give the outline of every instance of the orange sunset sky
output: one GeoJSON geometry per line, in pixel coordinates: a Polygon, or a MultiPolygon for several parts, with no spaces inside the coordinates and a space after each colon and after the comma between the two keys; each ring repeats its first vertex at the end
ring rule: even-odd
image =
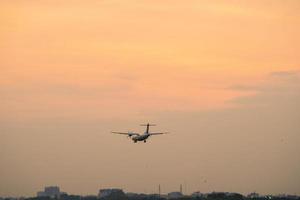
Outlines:
{"type": "Polygon", "coordinates": [[[89,0],[85,1],[73,0],[0,0],[0,149],[0,196],[32,196],[46,185],[59,185],[65,192],[77,194],[96,194],[99,188],[120,187],[127,191],[151,193],[157,191],[157,185],[161,184],[163,193],[178,190],[180,183],[184,184],[186,194],[198,190],[203,192],[218,191],[231,191],[245,193],[256,191],[263,194],[294,193],[300,194],[300,161],[299,157],[300,127],[300,0],[190,0],[185,1],[169,0],[89,0]],[[173,134],[151,138],[147,144],[134,144],[125,137],[110,134],[111,130],[126,131],[144,131],[138,124],[147,122],[157,123],[156,131],[169,131],[173,134]]]}

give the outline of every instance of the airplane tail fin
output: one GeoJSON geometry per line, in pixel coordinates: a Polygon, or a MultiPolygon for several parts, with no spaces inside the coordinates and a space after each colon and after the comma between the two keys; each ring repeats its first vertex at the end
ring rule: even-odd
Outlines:
{"type": "Polygon", "coordinates": [[[148,124],[142,124],[139,126],[146,126],[147,128],[146,129],[146,133],[149,133],[149,127],[152,126],[156,126],[156,124],[152,124],[146,123],[148,124]]]}

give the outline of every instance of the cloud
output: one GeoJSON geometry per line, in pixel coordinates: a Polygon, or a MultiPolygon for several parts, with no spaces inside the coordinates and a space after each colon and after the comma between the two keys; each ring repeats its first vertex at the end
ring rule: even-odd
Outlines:
{"type": "Polygon", "coordinates": [[[231,90],[244,91],[253,91],[257,90],[257,86],[251,85],[234,85],[227,88],[227,89],[231,90]]]}
{"type": "Polygon", "coordinates": [[[245,106],[260,106],[262,105],[267,106],[271,106],[279,102],[289,104],[295,104],[295,106],[298,104],[300,95],[300,71],[276,71],[269,74],[267,78],[261,82],[250,85],[236,85],[229,87],[229,89],[247,91],[254,91],[255,93],[251,95],[247,96],[238,97],[228,101],[235,104],[239,105],[243,104],[245,106]]]}
{"type": "Polygon", "coordinates": [[[205,169],[205,164],[199,165],[206,173],[206,177],[214,182],[214,188],[218,187],[224,190],[228,189],[221,183],[228,178],[238,191],[249,192],[254,188],[260,193],[294,193],[300,190],[293,185],[299,185],[299,173],[300,161],[298,157],[300,136],[299,137],[300,126],[299,122],[300,116],[300,73],[296,71],[273,72],[267,76],[265,80],[254,85],[236,86],[231,87],[240,90],[252,90],[257,92],[249,96],[238,97],[230,101],[238,106],[232,108],[204,111],[169,113],[159,122],[172,128],[171,132],[177,133],[174,137],[184,137],[189,146],[187,147],[178,148],[178,152],[187,151],[194,156],[196,151],[200,156],[199,156],[206,165],[212,167],[209,169],[205,169]],[[239,182],[244,183],[247,179],[247,183],[240,188],[239,182]],[[214,176],[217,171],[222,179],[214,176]],[[235,176],[229,178],[229,174],[235,174],[235,176]]]}
{"type": "Polygon", "coordinates": [[[299,77],[300,71],[296,70],[292,70],[294,71],[277,71],[270,73],[271,76],[278,77],[289,77],[293,76],[292,77],[296,76],[299,77]]]}

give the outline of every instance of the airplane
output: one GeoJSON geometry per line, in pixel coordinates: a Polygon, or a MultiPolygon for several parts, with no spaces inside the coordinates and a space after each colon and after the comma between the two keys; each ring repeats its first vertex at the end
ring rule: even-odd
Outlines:
{"type": "Polygon", "coordinates": [[[146,141],[150,136],[155,135],[167,134],[167,132],[154,132],[150,133],[149,131],[149,127],[152,126],[156,126],[155,124],[151,124],[147,123],[148,124],[142,124],[139,126],[146,126],[146,129],[144,133],[142,134],[131,132],[117,132],[113,131],[110,133],[119,134],[126,135],[133,140],[134,143],[137,143],[137,141],[144,141],[145,144],[146,142],[146,141]]]}

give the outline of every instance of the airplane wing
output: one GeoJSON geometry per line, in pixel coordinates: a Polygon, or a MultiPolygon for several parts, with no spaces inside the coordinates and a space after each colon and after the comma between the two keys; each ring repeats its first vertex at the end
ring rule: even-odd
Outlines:
{"type": "Polygon", "coordinates": [[[140,135],[138,133],[128,132],[116,132],[112,131],[111,133],[118,134],[126,135],[130,136],[135,135],[140,135]]]}
{"type": "Polygon", "coordinates": [[[149,133],[149,135],[155,135],[168,134],[168,132],[157,132],[155,133],[154,131],[153,133],[149,133]]]}

